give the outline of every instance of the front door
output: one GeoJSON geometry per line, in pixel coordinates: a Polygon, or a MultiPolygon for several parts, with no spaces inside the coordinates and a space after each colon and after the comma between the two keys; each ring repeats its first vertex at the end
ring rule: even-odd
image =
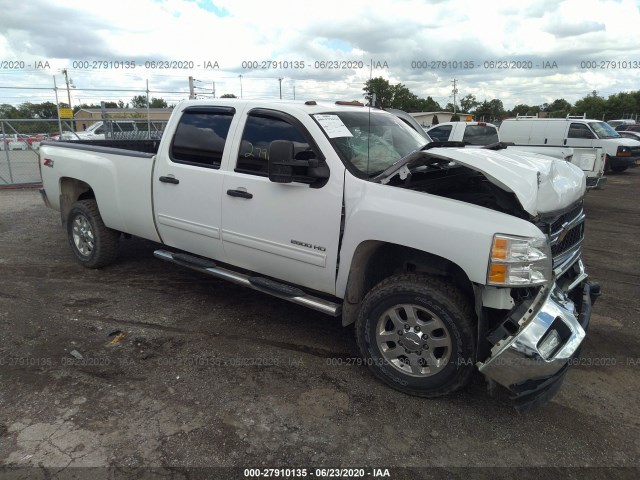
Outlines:
{"type": "Polygon", "coordinates": [[[297,159],[324,158],[307,130],[292,117],[279,112],[261,110],[249,111],[235,162],[231,158],[229,171],[225,172],[222,200],[222,235],[224,247],[229,263],[288,282],[328,293],[334,294],[341,219],[344,169],[333,168],[327,183],[317,189],[302,183],[272,183],[268,177],[268,156],[270,143],[275,140],[286,140],[294,143],[294,154],[297,159]]]}

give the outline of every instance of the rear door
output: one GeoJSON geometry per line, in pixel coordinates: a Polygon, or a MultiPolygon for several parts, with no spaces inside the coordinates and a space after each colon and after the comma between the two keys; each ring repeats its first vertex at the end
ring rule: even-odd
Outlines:
{"type": "Polygon", "coordinates": [[[152,181],[156,224],[164,244],[221,261],[224,259],[221,236],[221,197],[223,178],[220,168],[223,159],[228,153],[230,142],[226,141],[237,122],[234,107],[204,107],[192,106],[185,109],[180,119],[168,149],[164,149],[158,153],[157,164],[152,181]]]}
{"type": "MultiPolygon", "coordinates": [[[[293,141],[295,158],[299,160],[317,159],[324,162],[325,157],[314,141],[313,136],[299,120],[282,112],[264,109],[253,109],[248,114],[240,138],[224,180],[222,200],[222,235],[225,252],[229,263],[278,279],[328,293],[334,294],[342,209],[344,169],[333,168],[326,183],[315,187],[302,183],[272,183],[268,177],[268,165],[269,145],[276,140],[293,141]]],[[[323,135],[315,124],[311,125],[317,135],[323,135]]]]}

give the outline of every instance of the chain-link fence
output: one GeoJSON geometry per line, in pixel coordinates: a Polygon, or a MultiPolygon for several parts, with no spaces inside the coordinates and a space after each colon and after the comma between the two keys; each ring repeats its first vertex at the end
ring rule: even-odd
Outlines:
{"type": "Polygon", "coordinates": [[[83,132],[74,132],[72,120],[64,120],[59,123],[57,119],[52,120],[30,119],[0,119],[0,187],[4,185],[27,185],[41,183],[41,177],[38,165],[38,155],[41,142],[54,140],[71,141],[97,141],[104,145],[107,140],[125,140],[129,141],[144,140],[150,140],[159,141],[166,125],[167,121],[151,120],[144,118],[110,118],[105,120],[94,120],[92,125],[83,132]]]}

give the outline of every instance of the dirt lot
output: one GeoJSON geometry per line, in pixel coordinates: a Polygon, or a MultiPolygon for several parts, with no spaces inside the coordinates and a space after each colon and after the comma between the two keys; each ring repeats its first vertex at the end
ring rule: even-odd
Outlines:
{"type": "MultiPolygon", "coordinates": [[[[640,455],[640,264],[638,252],[640,233],[640,168],[611,177],[604,190],[588,193],[586,201],[587,225],[585,257],[591,276],[601,282],[603,295],[596,305],[580,363],[571,369],[559,394],[548,405],[522,416],[478,386],[449,398],[427,400],[405,396],[378,383],[364,367],[349,364],[357,355],[352,328],[342,329],[339,320],[154,259],[155,244],[137,239],[125,241],[117,264],[98,271],[85,269],[74,262],[56,212],[45,208],[36,190],[0,190],[0,463],[5,466],[52,467],[0,471],[0,475],[44,478],[82,466],[109,466],[113,469],[92,471],[91,477],[138,478],[141,472],[128,467],[159,467],[166,478],[182,478],[178,467],[389,467],[393,478],[401,478],[399,467],[448,467],[441,471],[422,469],[407,473],[408,478],[427,478],[434,471],[465,478],[485,470],[450,469],[475,466],[526,467],[636,467],[613,471],[596,469],[563,471],[563,478],[636,478],[640,455]]],[[[558,471],[536,470],[535,479],[555,475],[558,471]]],[[[221,479],[223,470],[202,475],[221,479]]]]}

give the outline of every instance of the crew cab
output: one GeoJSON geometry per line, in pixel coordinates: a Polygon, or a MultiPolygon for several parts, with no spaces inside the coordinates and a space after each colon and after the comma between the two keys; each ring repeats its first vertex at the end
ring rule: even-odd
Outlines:
{"type": "Polygon", "coordinates": [[[605,154],[602,148],[590,146],[576,147],[571,147],[551,145],[530,145],[526,143],[503,142],[504,139],[495,125],[487,122],[445,122],[427,129],[428,136],[439,141],[455,141],[462,142],[468,145],[477,147],[490,145],[498,143],[504,143],[505,148],[536,153],[564,160],[578,166],[587,176],[587,188],[598,188],[604,186],[607,180],[604,176],[605,164],[605,154]]]}
{"type": "Polygon", "coordinates": [[[429,142],[391,112],[338,103],[219,100],[181,102],[174,110],[160,143],[143,143],[152,153],[98,145],[45,141],[39,150],[45,204],[59,211],[76,261],[89,268],[105,267],[116,260],[120,238],[134,235],[164,244],[155,257],[341,318],[343,325],[355,324],[356,340],[364,362],[378,379],[395,389],[417,396],[436,397],[460,390],[479,371],[491,386],[505,388],[517,408],[524,411],[551,397],[560,386],[570,362],[583,341],[599,286],[589,281],[581,256],[585,216],[582,208],[586,182],[582,171],[569,163],[526,153],[449,147],[429,142]]]}

